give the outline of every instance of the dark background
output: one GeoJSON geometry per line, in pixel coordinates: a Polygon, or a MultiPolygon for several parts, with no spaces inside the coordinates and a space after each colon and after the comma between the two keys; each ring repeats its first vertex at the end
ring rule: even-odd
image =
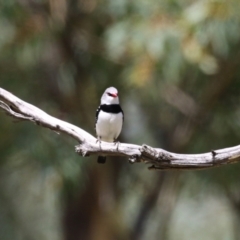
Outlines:
{"type": "MultiPolygon", "coordinates": [[[[0,5],[0,86],[24,100],[33,104],[54,116],[79,126],[94,135],[95,112],[104,89],[112,85],[118,88],[122,107],[125,113],[125,121],[120,141],[138,144],[146,144],[179,153],[200,153],[239,144],[240,138],[240,4],[238,0],[207,1],[177,0],[45,0],[1,0],[0,5]]],[[[149,171],[144,164],[129,164],[126,158],[108,158],[106,165],[97,164],[96,157],[82,158],[73,151],[77,142],[70,138],[39,127],[27,122],[16,122],[1,112],[0,122],[0,240],[7,240],[124,240],[153,239],[203,240],[240,239],[240,168],[237,164],[199,171],[149,171]]]]}

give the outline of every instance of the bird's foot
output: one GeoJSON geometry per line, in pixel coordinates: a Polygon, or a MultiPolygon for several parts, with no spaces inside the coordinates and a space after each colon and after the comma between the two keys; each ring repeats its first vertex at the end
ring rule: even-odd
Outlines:
{"type": "Polygon", "coordinates": [[[117,147],[117,151],[118,151],[120,143],[120,142],[115,139],[114,141],[114,145],[118,146],[117,147]]]}
{"type": "Polygon", "coordinates": [[[99,147],[101,151],[101,137],[97,137],[96,143],[99,143],[99,147]]]}

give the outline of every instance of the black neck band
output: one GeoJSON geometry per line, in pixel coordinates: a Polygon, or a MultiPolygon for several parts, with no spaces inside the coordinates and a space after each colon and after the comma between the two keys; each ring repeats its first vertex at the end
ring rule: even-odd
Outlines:
{"type": "Polygon", "coordinates": [[[109,113],[113,113],[116,114],[122,112],[122,110],[119,104],[113,104],[109,105],[103,104],[104,105],[100,105],[100,109],[105,112],[109,113]]]}

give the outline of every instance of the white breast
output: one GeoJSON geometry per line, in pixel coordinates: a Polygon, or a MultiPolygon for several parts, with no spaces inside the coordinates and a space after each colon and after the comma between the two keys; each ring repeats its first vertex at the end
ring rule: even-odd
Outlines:
{"type": "Polygon", "coordinates": [[[109,142],[113,142],[119,135],[121,131],[122,127],[123,118],[122,113],[115,114],[103,112],[101,110],[98,116],[98,120],[96,124],[96,131],[97,135],[101,138],[101,140],[109,142]]]}

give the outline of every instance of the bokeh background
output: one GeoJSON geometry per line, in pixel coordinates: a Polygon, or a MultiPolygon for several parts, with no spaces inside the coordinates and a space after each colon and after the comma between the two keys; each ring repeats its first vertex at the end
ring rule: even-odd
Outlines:
{"type": "MultiPolygon", "coordinates": [[[[105,87],[114,86],[118,88],[122,106],[125,112],[125,121],[120,141],[138,144],[146,144],[179,153],[199,153],[240,144],[240,4],[239,0],[82,0],[1,0],[0,5],[0,86],[58,118],[68,121],[94,134],[95,111],[105,87]]],[[[82,158],[73,151],[77,142],[70,138],[39,127],[27,122],[17,122],[0,112],[0,240],[141,240],[145,239],[180,240],[197,239],[214,240],[240,240],[240,164],[199,171],[149,171],[144,164],[129,164],[126,158],[108,158],[106,165],[97,164],[96,157],[82,158]]]]}

